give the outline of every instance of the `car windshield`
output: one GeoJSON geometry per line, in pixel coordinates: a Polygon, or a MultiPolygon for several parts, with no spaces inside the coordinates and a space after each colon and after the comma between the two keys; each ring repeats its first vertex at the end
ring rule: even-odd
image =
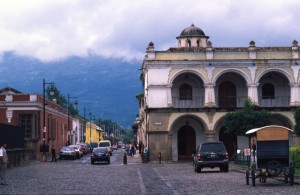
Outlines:
{"type": "Polygon", "coordinates": [[[221,151],[225,151],[225,149],[223,145],[224,144],[216,143],[205,143],[207,144],[203,144],[201,148],[201,152],[207,152],[216,151],[220,152],[221,151]]]}
{"type": "Polygon", "coordinates": [[[74,148],[70,147],[63,147],[62,150],[69,151],[74,151],[74,148]]]}
{"type": "Polygon", "coordinates": [[[105,147],[110,146],[109,142],[100,142],[99,147],[105,147]]]}
{"type": "Polygon", "coordinates": [[[106,152],[106,148],[96,148],[92,151],[95,152],[99,152],[97,153],[101,152],[102,153],[106,152]]]}

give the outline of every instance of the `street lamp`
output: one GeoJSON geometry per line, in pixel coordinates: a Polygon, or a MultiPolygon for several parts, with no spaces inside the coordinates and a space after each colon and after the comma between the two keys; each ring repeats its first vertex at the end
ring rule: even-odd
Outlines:
{"type": "MultiPolygon", "coordinates": [[[[70,143],[69,138],[71,133],[70,126],[70,106],[69,108],[70,104],[70,99],[72,99],[76,98],[77,100],[77,97],[70,97],[68,93],[67,107],[68,111],[68,135],[67,139],[68,143],[70,143]]],[[[74,106],[78,106],[78,101],[76,100],[74,104],[76,105],[74,106]]]]}
{"type": "Polygon", "coordinates": [[[90,144],[91,142],[91,128],[92,124],[91,126],[92,115],[93,116],[91,112],[89,113],[90,121],[90,144]]]}
{"type": "MultiPolygon", "coordinates": [[[[50,85],[51,85],[55,84],[53,82],[47,83],[45,81],[45,79],[43,79],[43,144],[42,148],[43,156],[43,161],[44,161],[48,160],[46,158],[46,150],[48,153],[49,148],[46,148],[46,142],[45,144],[46,134],[46,110],[45,106],[46,104],[45,97],[46,99],[45,94],[45,88],[46,84],[50,85]]],[[[51,96],[55,93],[52,85],[49,91],[49,92],[51,96]]]]}

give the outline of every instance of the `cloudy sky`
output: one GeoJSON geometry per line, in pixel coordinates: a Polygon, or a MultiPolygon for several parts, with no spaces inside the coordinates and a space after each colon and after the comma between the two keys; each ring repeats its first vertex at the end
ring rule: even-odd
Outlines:
{"type": "Polygon", "coordinates": [[[300,4],[298,0],[182,0],[57,0],[53,1],[31,0],[0,0],[0,57],[6,52],[12,52],[17,55],[34,58],[46,63],[56,61],[60,61],[71,56],[87,57],[91,54],[106,58],[114,58],[129,61],[135,60],[142,61],[147,46],[150,41],[154,42],[156,50],[162,50],[172,47],[176,47],[176,38],[184,28],[193,24],[203,30],[205,34],[209,36],[214,47],[231,47],[238,46],[247,47],[250,41],[254,40],[257,46],[291,46],[293,40],[300,40],[300,4]]]}

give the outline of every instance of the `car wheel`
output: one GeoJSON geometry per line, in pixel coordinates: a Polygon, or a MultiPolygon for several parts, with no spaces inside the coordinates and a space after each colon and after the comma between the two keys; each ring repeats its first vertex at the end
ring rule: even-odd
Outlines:
{"type": "Polygon", "coordinates": [[[94,164],[94,161],[91,161],[91,164],[94,164]]]}
{"type": "Polygon", "coordinates": [[[201,167],[198,165],[196,165],[196,172],[199,173],[201,172],[201,167]]]}
{"type": "Polygon", "coordinates": [[[229,168],[228,166],[222,166],[221,165],[220,170],[224,172],[228,172],[229,168]]]}
{"type": "Polygon", "coordinates": [[[109,161],[108,159],[107,164],[110,164],[110,160],[109,161]]]}
{"type": "Polygon", "coordinates": [[[197,172],[197,168],[195,163],[193,163],[193,166],[194,172],[197,172]]]}

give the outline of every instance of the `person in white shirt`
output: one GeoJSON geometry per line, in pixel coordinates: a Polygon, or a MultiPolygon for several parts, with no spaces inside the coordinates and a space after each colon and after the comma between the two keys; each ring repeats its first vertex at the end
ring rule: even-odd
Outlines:
{"type": "Polygon", "coordinates": [[[6,152],[7,144],[5,143],[1,143],[0,154],[0,179],[1,185],[9,185],[6,182],[6,174],[8,161],[8,157],[6,152]]]}

